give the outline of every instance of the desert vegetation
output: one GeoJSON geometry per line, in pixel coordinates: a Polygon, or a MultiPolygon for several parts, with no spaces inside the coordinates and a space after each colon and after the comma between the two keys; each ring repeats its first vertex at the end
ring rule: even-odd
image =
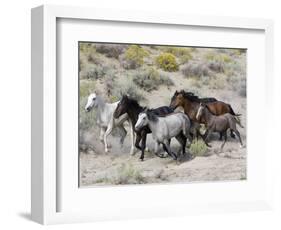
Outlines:
{"type": "MultiPolygon", "coordinates": [[[[209,159],[209,164],[206,170],[223,161],[219,168],[225,164],[224,172],[229,172],[222,176],[219,171],[214,170],[214,174],[202,173],[200,179],[198,175],[191,175],[188,167],[198,170],[195,165],[190,166],[186,161],[188,174],[177,170],[174,164],[167,166],[171,163],[169,159],[160,159],[150,152],[146,152],[149,156],[148,162],[136,163],[138,157],[134,158],[128,155],[129,138],[126,138],[123,148],[117,143],[114,136],[110,140],[113,150],[105,156],[98,138],[95,110],[87,114],[84,109],[89,94],[95,92],[102,96],[107,102],[116,102],[125,94],[135,99],[141,104],[153,108],[169,104],[174,91],[183,89],[192,92],[201,97],[213,97],[231,104],[237,113],[243,113],[242,122],[246,128],[246,51],[239,49],[228,49],[181,47],[150,45],[91,43],[80,42],[79,48],[80,120],[80,150],[81,178],[82,184],[88,185],[97,184],[135,184],[159,182],[177,181],[176,176],[185,181],[235,179],[246,178],[246,150],[235,150],[231,143],[222,156],[236,156],[240,161],[225,157],[218,157],[216,147],[212,150],[208,149],[202,140],[193,141],[188,150],[202,162],[209,159]],[[155,172],[150,172],[150,166],[155,167],[155,172]],[[85,159],[93,164],[85,163],[85,159]],[[99,168],[103,173],[98,173],[99,168]],[[102,169],[106,165],[107,169],[102,169]]],[[[242,137],[246,139],[246,130],[242,130],[242,137]]],[[[149,136],[150,150],[153,143],[152,138],[149,136]]],[[[118,136],[118,131],[113,133],[118,136]]],[[[214,135],[214,140],[218,137],[214,135]]]]}

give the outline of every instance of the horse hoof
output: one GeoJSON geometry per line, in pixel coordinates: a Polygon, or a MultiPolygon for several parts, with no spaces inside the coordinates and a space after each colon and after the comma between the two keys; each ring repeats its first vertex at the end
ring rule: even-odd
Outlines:
{"type": "Polygon", "coordinates": [[[244,148],[244,146],[242,145],[240,145],[240,148],[244,148]]]}
{"type": "Polygon", "coordinates": [[[144,158],[139,158],[139,159],[142,163],[144,160],[144,158]]]}
{"type": "Polygon", "coordinates": [[[105,153],[108,153],[110,151],[107,149],[105,149],[105,153]]]}
{"type": "Polygon", "coordinates": [[[133,156],[137,153],[136,152],[135,149],[131,149],[130,151],[130,155],[133,156]]]}

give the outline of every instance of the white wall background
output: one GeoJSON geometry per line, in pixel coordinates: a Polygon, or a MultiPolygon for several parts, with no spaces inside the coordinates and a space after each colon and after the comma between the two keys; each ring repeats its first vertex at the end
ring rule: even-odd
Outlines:
{"type": "MultiPolygon", "coordinates": [[[[6,0],[1,2],[0,25],[1,32],[0,39],[0,75],[1,79],[0,86],[0,136],[1,149],[0,154],[0,177],[1,181],[0,200],[0,229],[20,229],[24,228],[33,229],[40,228],[40,225],[34,223],[29,220],[30,206],[30,8],[43,4],[62,4],[98,7],[103,8],[130,9],[150,11],[155,11],[192,14],[271,18],[275,21],[275,96],[280,98],[281,80],[281,64],[281,26],[280,1],[268,0],[252,1],[248,0],[195,0],[191,1],[185,0],[156,1],[148,0],[101,0],[51,0],[47,1],[27,0],[6,0]]],[[[59,229],[75,229],[79,228],[90,229],[141,229],[146,228],[169,229],[173,228],[194,229],[225,229],[230,230],[235,229],[281,229],[281,199],[280,172],[281,152],[276,142],[275,163],[274,167],[276,171],[275,200],[276,207],[274,212],[265,212],[245,213],[226,215],[214,215],[190,216],[183,218],[176,218],[122,221],[73,225],[49,226],[46,228],[59,229]]],[[[276,122],[276,130],[280,130],[280,122],[278,123],[276,118],[281,117],[280,108],[275,108],[272,122],[276,122]]]]}

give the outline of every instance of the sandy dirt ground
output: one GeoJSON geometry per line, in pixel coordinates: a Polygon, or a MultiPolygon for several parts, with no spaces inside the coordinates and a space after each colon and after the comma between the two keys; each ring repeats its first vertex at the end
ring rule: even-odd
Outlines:
{"type": "MultiPolygon", "coordinates": [[[[84,143],[80,148],[80,186],[89,186],[119,184],[163,183],[180,183],[191,182],[244,180],[247,178],[246,171],[247,160],[246,125],[246,98],[238,96],[235,92],[225,91],[208,90],[209,96],[215,97],[220,100],[230,103],[236,113],[242,113],[241,121],[244,127],[243,129],[238,126],[244,145],[241,149],[237,140],[228,136],[228,141],[224,147],[223,152],[220,151],[221,140],[220,142],[217,134],[213,134],[211,138],[211,144],[212,146],[204,156],[197,156],[190,160],[186,160],[183,156],[179,161],[175,161],[170,158],[160,158],[153,154],[154,142],[150,133],[148,137],[147,144],[148,149],[145,153],[144,161],[139,161],[140,153],[138,150],[134,156],[129,156],[130,144],[130,139],[128,126],[126,127],[128,133],[123,146],[120,145],[118,136],[109,135],[109,142],[111,146],[110,152],[105,154],[103,145],[98,138],[98,129],[94,128],[88,132],[83,134],[82,138],[84,143]]],[[[156,107],[162,105],[168,105],[171,97],[176,89],[184,89],[189,84],[188,80],[184,79],[180,76],[174,76],[174,81],[175,85],[171,87],[164,86],[148,95],[148,100],[147,105],[151,107],[156,107]],[[157,100],[153,99],[157,96],[157,100]]],[[[171,145],[174,150],[179,151],[179,145],[174,139],[171,145]]],[[[204,90],[204,85],[201,89],[204,90]]]]}

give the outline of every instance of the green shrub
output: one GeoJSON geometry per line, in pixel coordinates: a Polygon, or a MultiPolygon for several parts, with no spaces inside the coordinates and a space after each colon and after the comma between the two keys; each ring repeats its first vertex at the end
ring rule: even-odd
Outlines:
{"type": "Polygon", "coordinates": [[[81,65],[83,63],[88,64],[90,62],[96,64],[102,64],[102,61],[100,55],[97,53],[96,48],[94,43],[80,43],[80,58],[79,60],[81,65]]]}
{"type": "Polygon", "coordinates": [[[181,71],[184,76],[188,78],[196,77],[197,78],[209,76],[213,75],[212,74],[207,64],[202,62],[197,62],[194,61],[187,63],[181,67],[181,71]]]}
{"type": "Polygon", "coordinates": [[[89,80],[80,80],[79,95],[81,97],[86,97],[91,93],[95,91],[95,81],[89,80]]]}
{"type": "Polygon", "coordinates": [[[212,77],[208,79],[209,88],[211,89],[220,90],[225,89],[227,85],[226,76],[224,75],[219,74],[219,75],[212,77]]]}
{"type": "Polygon", "coordinates": [[[152,67],[145,67],[147,68],[142,68],[132,73],[132,76],[133,82],[144,90],[150,92],[150,91],[158,89],[159,86],[162,85],[171,86],[169,85],[174,85],[173,81],[171,80],[167,74],[159,72],[154,68],[152,67]]]}
{"type": "Polygon", "coordinates": [[[147,182],[138,169],[134,168],[133,165],[129,164],[122,163],[121,166],[120,166],[117,168],[115,173],[113,172],[109,175],[104,175],[94,180],[94,183],[107,184],[123,185],[126,184],[142,184],[147,182]]]}
{"type": "Polygon", "coordinates": [[[96,44],[95,47],[97,52],[103,54],[107,57],[111,58],[115,58],[117,59],[124,51],[126,47],[126,45],[110,44],[96,44]]]}
{"type": "Polygon", "coordinates": [[[191,55],[185,54],[187,55],[183,55],[178,58],[179,60],[180,65],[184,64],[191,60],[192,59],[192,55],[191,55]]]}
{"type": "Polygon", "coordinates": [[[101,62],[100,57],[96,51],[94,44],[90,43],[80,43],[79,46],[80,51],[79,54],[79,71],[84,70],[82,69],[86,68],[89,63],[90,62],[96,64],[101,64],[101,62]]]}
{"type": "Polygon", "coordinates": [[[228,63],[232,61],[232,59],[228,54],[224,53],[220,53],[213,51],[208,52],[205,56],[206,60],[211,61],[221,62],[224,63],[228,63]]]}
{"type": "Polygon", "coordinates": [[[79,72],[85,68],[88,64],[88,59],[87,55],[83,54],[85,53],[80,53],[79,58],[79,72]]]}
{"type": "Polygon", "coordinates": [[[140,184],[145,183],[145,179],[140,172],[140,171],[135,168],[130,164],[126,164],[124,163],[117,169],[116,176],[111,179],[114,184],[140,184]]]}
{"type": "Polygon", "coordinates": [[[121,82],[115,83],[113,88],[112,90],[112,94],[110,97],[110,101],[113,102],[117,101],[118,100],[124,95],[131,95],[129,96],[139,101],[145,101],[145,98],[142,92],[141,91],[131,79],[129,79],[125,82],[121,82]]]}
{"type": "Polygon", "coordinates": [[[208,64],[209,69],[215,72],[219,73],[223,73],[225,68],[223,63],[218,61],[210,61],[208,64]]]}
{"type": "Polygon", "coordinates": [[[144,62],[144,58],[148,56],[149,55],[148,51],[147,51],[140,46],[138,45],[130,45],[126,51],[124,57],[123,63],[122,64],[124,68],[129,69],[134,69],[141,66],[144,62]]]}
{"type": "Polygon", "coordinates": [[[82,69],[81,68],[80,75],[80,79],[90,79],[95,80],[100,79],[104,77],[109,75],[113,75],[114,73],[114,71],[112,67],[100,65],[94,64],[89,64],[82,69]]]}
{"type": "Polygon", "coordinates": [[[95,44],[93,43],[92,43],[83,42],[79,43],[79,48],[81,53],[87,53],[96,52],[95,44]]]}
{"type": "Polygon", "coordinates": [[[233,56],[239,56],[246,52],[246,49],[230,49],[229,52],[230,55],[233,56]]]}
{"type": "Polygon", "coordinates": [[[184,47],[178,47],[166,46],[168,47],[163,47],[162,50],[167,53],[170,53],[176,56],[177,57],[185,55],[189,55],[192,56],[191,54],[194,50],[194,48],[184,47]]]}
{"type": "Polygon", "coordinates": [[[208,151],[208,149],[206,145],[203,140],[199,140],[201,139],[197,140],[199,141],[195,140],[193,141],[190,146],[190,151],[192,155],[197,156],[206,156],[206,155],[208,151]]]}
{"type": "Polygon", "coordinates": [[[194,48],[184,47],[166,47],[161,50],[163,50],[167,53],[171,53],[172,54],[178,58],[180,64],[183,64],[187,62],[193,58],[192,53],[194,50],[194,48]]]}
{"type": "Polygon", "coordinates": [[[169,53],[162,53],[156,58],[156,62],[159,67],[165,71],[173,72],[178,70],[178,64],[176,60],[176,58],[173,54],[169,53]]]}
{"type": "Polygon", "coordinates": [[[246,76],[246,62],[247,64],[246,58],[246,54],[241,54],[239,57],[233,58],[232,62],[228,63],[225,64],[225,73],[229,76],[237,75],[237,76],[241,75],[244,79],[246,76]]]}

